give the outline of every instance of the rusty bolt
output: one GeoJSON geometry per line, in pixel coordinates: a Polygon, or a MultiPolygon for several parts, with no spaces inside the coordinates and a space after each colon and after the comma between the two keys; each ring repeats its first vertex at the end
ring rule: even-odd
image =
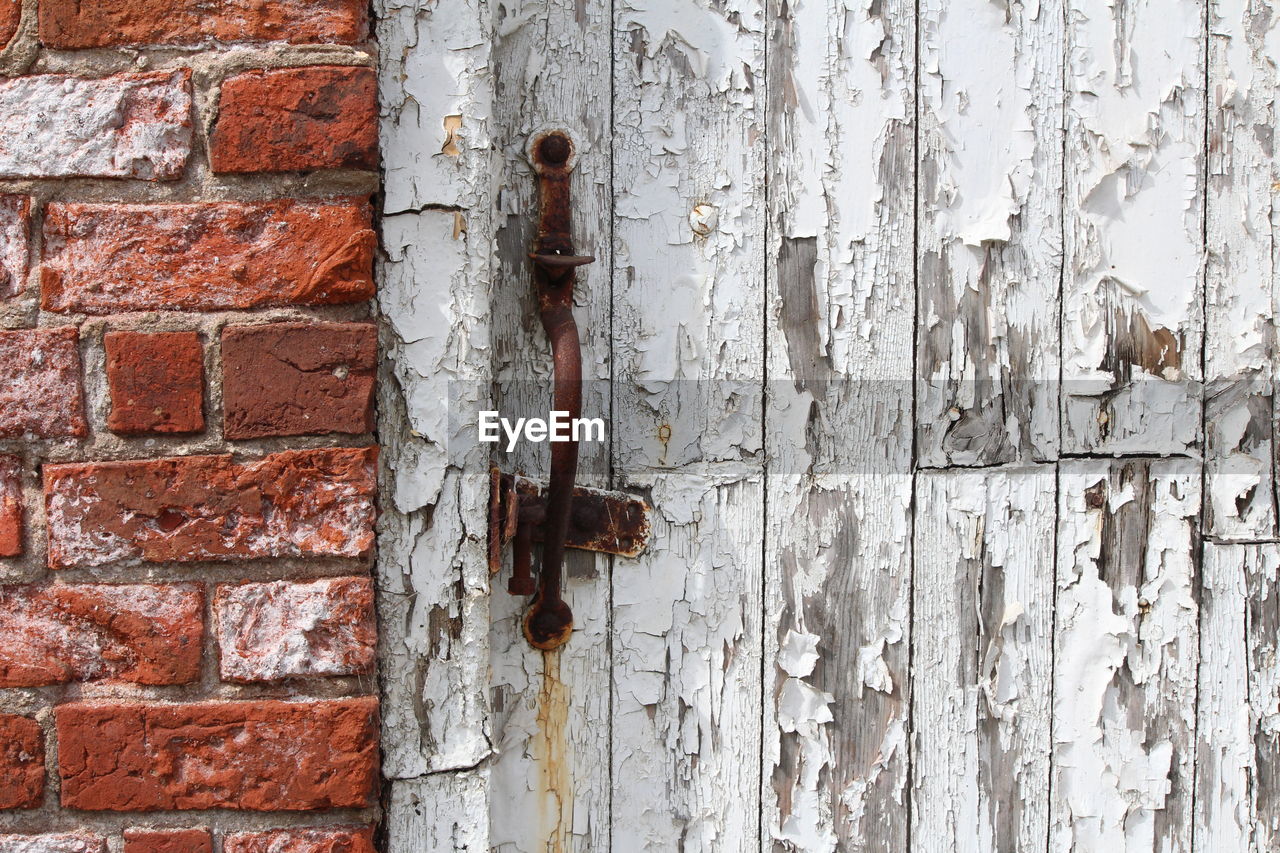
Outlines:
{"type": "Polygon", "coordinates": [[[565,135],[558,133],[553,133],[543,137],[538,146],[539,157],[545,164],[556,167],[564,165],[568,160],[572,152],[571,143],[565,135]]]}

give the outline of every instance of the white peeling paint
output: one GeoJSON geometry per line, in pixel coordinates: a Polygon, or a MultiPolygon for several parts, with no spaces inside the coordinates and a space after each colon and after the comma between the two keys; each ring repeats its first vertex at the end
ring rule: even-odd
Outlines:
{"type": "Polygon", "coordinates": [[[379,421],[383,466],[378,572],[384,776],[393,780],[386,818],[391,851],[488,850],[487,769],[481,765],[491,753],[488,701],[488,573],[486,555],[487,458],[469,438],[479,410],[488,406],[490,288],[493,250],[491,119],[493,83],[490,66],[490,7],[485,0],[379,0],[375,4],[382,109],[381,140],[385,175],[378,308],[382,323],[379,421]]]}
{"type": "Polygon", "coordinates": [[[940,467],[1054,458],[1058,442],[1058,341],[1061,240],[1063,8],[1060,1],[998,3],[981,0],[921,4],[921,147],[919,158],[919,390],[920,465],[940,467]]]}
{"type": "Polygon", "coordinates": [[[612,670],[613,701],[612,786],[614,851],[712,851],[752,849],[759,834],[761,520],[764,500],[759,420],[763,369],[763,108],[764,3],[759,0],[623,0],[617,5],[614,47],[614,252],[615,466],[621,487],[646,489],[655,508],[654,535],[644,556],[614,562],[612,670]]]}
{"type": "Polygon", "coordinates": [[[942,471],[924,473],[918,480],[914,580],[912,802],[914,849],[933,851],[1005,851],[1038,849],[1048,830],[1049,731],[1051,636],[1054,599],[1052,577],[1045,569],[1054,545],[1054,469],[1047,467],[980,472],[942,471]]]}
{"type": "Polygon", "coordinates": [[[1274,491],[1274,411],[1272,391],[1276,315],[1274,193],[1280,174],[1275,160],[1276,85],[1275,31],[1279,10],[1265,0],[1222,0],[1213,4],[1209,50],[1209,154],[1207,162],[1207,238],[1205,364],[1208,393],[1206,421],[1209,533],[1228,538],[1259,538],[1276,536],[1277,524],[1274,491]]]}
{"type": "Polygon", "coordinates": [[[1191,850],[1191,789],[1197,636],[1195,524],[1200,512],[1199,467],[1188,460],[1164,461],[1087,461],[1062,464],[1059,509],[1053,734],[1054,742],[1051,850],[1058,851],[1191,850]],[[1138,496],[1117,507],[1108,503],[1108,496],[1131,485],[1138,496]]]}
{"type": "Polygon", "coordinates": [[[392,782],[387,807],[388,853],[420,853],[424,851],[451,851],[455,853],[486,853],[489,849],[486,836],[487,822],[484,818],[488,803],[485,774],[476,772],[438,774],[415,779],[392,782]]]}
{"type": "Polygon", "coordinates": [[[1199,379],[1202,331],[1204,106],[1204,0],[1070,0],[1067,7],[1065,253],[1066,264],[1063,317],[1064,451],[1186,453],[1199,438],[1199,398],[1184,382],[1199,379]]]}
{"type": "MultiPolygon", "coordinates": [[[[1271,546],[1207,544],[1202,585],[1199,539],[1275,536],[1270,399],[1250,382],[1270,378],[1273,341],[1272,89],[1280,41],[1267,0],[1217,1],[1206,36],[1204,0],[903,0],[444,2],[444,6],[393,5],[382,25],[388,190],[382,306],[391,362],[384,394],[390,504],[381,546],[392,849],[808,851],[1160,851],[1268,850],[1280,835],[1273,769],[1280,731],[1271,546]],[[611,444],[584,449],[583,480],[643,492],[654,506],[654,538],[640,560],[571,555],[565,584],[577,628],[567,649],[544,657],[521,639],[524,605],[483,570],[486,454],[453,454],[466,425],[441,407],[450,380],[478,381],[461,410],[493,400],[516,416],[542,413],[549,388],[546,342],[533,309],[526,263],[535,187],[522,151],[530,131],[565,126],[578,144],[574,237],[600,260],[580,273],[575,296],[588,378],[587,414],[608,417],[611,444]],[[1206,471],[1200,470],[1200,401],[1183,383],[1200,378],[1201,355],[1212,386],[1206,471]],[[1065,459],[1064,454],[1174,453],[1175,459],[1065,459]]],[[[546,446],[499,457],[504,468],[545,477],[546,446]]]]}

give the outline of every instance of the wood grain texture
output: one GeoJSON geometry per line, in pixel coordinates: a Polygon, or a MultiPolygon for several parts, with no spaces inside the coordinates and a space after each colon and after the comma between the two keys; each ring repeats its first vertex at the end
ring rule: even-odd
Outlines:
{"type": "Polygon", "coordinates": [[[983,472],[937,471],[919,475],[916,501],[912,696],[914,700],[912,751],[912,848],[924,851],[1017,851],[1041,849],[1048,831],[1053,579],[1045,569],[1054,553],[1055,469],[1044,467],[983,472]]]}
{"type": "Polygon", "coordinates": [[[654,506],[654,536],[646,553],[634,561],[616,561],[613,577],[613,851],[704,851],[753,849],[759,836],[761,542],[763,502],[760,438],[763,337],[763,8],[760,0],[622,0],[615,4],[614,188],[615,192],[615,464],[620,487],[646,490],[654,506]]]}
{"type": "Polygon", "coordinates": [[[1205,365],[1208,534],[1225,539],[1259,539],[1277,535],[1274,463],[1274,371],[1276,294],[1273,195],[1278,175],[1274,147],[1276,73],[1274,37],[1269,31],[1279,10],[1264,0],[1216,0],[1211,9],[1209,52],[1209,137],[1207,171],[1205,365]]]}
{"type": "Polygon", "coordinates": [[[1053,760],[1050,849],[1054,851],[1190,851],[1192,829],[1191,801],[1198,646],[1198,520],[1201,511],[1200,466],[1191,460],[1087,460],[1060,465],[1053,727],[1053,760]]]}
{"type": "Polygon", "coordinates": [[[1068,453],[1189,453],[1200,445],[1201,410],[1194,382],[1201,378],[1204,191],[1205,0],[1069,0],[1067,14],[1065,189],[1065,283],[1063,297],[1063,452],[1068,453]]]}
{"type": "Polygon", "coordinates": [[[1230,850],[1254,853],[1273,849],[1280,838],[1280,809],[1276,808],[1280,771],[1280,733],[1277,729],[1277,716],[1280,712],[1280,664],[1277,660],[1277,632],[1280,627],[1280,543],[1260,545],[1206,544],[1204,559],[1196,781],[1195,846],[1202,851],[1230,850]]]}
{"type": "Polygon", "coordinates": [[[479,409],[488,407],[491,260],[493,247],[490,120],[493,84],[489,71],[488,6],[481,0],[379,0],[375,5],[380,52],[379,79],[384,176],[382,247],[377,305],[382,355],[377,413],[382,465],[378,574],[382,692],[382,771],[389,781],[386,820],[390,850],[423,853],[488,847],[486,760],[491,753],[488,702],[488,575],[485,546],[488,453],[459,438],[474,427],[479,409]]]}
{"type": "Polygon", "coordinates": [[[919,286],[917,364],[920,392],[916,411],[920,466],[983,465],[1056,457],[1058,446],[1059,311],[1062,266],[1063,70],[1065,11],[1061,0],[997,3],[984,0],[927,0],[920,4],[920,112],[918,274],[919,286]]]}
{"type": "Polygon", "coordinates": [[[1247,588],[1246,641],[1249,668],[1248,683],[1250,732],[1252,736],[1254,768],[1250,792],[1254,800],[1253,829],[1251,853],[1275,848],[1280,841],[1280,571],[1275,543],[1259,547],[1254,559],[1246,563],[1247,588]]]}
{"type": "Polygon", "coordinates": [[[492,99],[485,8],[472,0],[448,0],[443,4],[386,1],[378,3],[378,38],[384,50],[380,76],[386,170],[378,303],[383,357],[378,407],[383,467],[379,537],[379,589],[382,618],[384,774],[394,779],[475,766],[489,754],[486,698],[488,578],[483,541],[485,518],[469,509],[486,504],[487,455],[453,442],[487,402],[489,293],[491,244],[490,142],[486,127],[492,99]],[[463,115],[453,154],[441,154],[446,142],[445,115],[463,115]],[[447,67],[431,65],[429,59],[447,49],[458,59],[447,67]],[[426,162],[433,163],[433,180],[419,180],[426,162]]]}
{"type": "MultiPolygon", "coordinates": [[[[539,318],[528,256],[538,222],[538,189],[526,151],[532,134],[555,126],[567,130],[576,147],[577,160],[572,179],[573,237],[578,251],[597,256],[597,263],[579,269],[575,285],[575,312],[582,349],[585,416],[612,420],[607,383],[611,367],[611,165],[610,144],[611,50],[609,4],[562,2],[508,2],[494,7],[495,137],[499,142],[497,250],[493,324],[494,403],[504,417],[548,417],[552,396],[549,344],[539,318]]],[[[505,591],[511,565],[493,579],[490,692],[494,703],[495,756],[490,796],[505,805],[491,817],[491,849],[521,853],[607,849],[611,823],[607,768],[610,760],[609,557],[571,550],[565,557],[565,598],[574,613],[574,639],[558,651],[545,654],[530,647],[523,634],[523,620],[530,600],[505,591]]],[[[512,454],[497,448],[491,460],[502,469],[545,481],[549,473],[550,443],[521,442],[512,454]]],[[[579,483],[609,486],[610,445],[595,441],[579,447],[579,483]]]]}
{"type": "Polygon", "coordinates": [[[442,0],[444,7],[379,0],[387,186],[379,299],[385,354],[379,412],[386,462],[380,556],[389,849],[536,851],[1141,851],[1145,853],[1262,853],[1280,844],[1280,547],[1275,494],[1275,102],[1280,24],[1273,0],[523,0],[442,0]],[[486,465],[545,476],[547,444],[492,454],[463,440],[479,407],[540,416],[549,403],[549,362],[524,255],[532,235],[535,186],[522,153],[530,131],[564,125],[580,143],[573,224],[580,248],[600,259],[580,275],[576,299],[588,379],[586,412],[610,420],[609,443],[584,446],[581,481],[642,493],[654,506],[652,542],[638,559],[572,555],[566,585],[577,631],[562,653],[534,653],[519,634],[524,605],[483,568],[486,465]]]}
{"type": "Polygon", "coordinates": [[[771,3],[769,16],[768,393],[766,416],[769,465],[765,549],[766,586],[763,849],[782,851],[900,851],[908,849],[907,767],[910,620],[913,331],[914,327],[915,15],[913,2],[771,3]]]}
{"type": "Polygon", "coordinates": [[[487,773],[474,771],[430,775],[415,779],[399,780],[391,783],[386,805],[385,831],[388,840],[386,853],[419,853],[423,851],[483,851],[489,849],[486,814],[488,807],[487,773]]]}

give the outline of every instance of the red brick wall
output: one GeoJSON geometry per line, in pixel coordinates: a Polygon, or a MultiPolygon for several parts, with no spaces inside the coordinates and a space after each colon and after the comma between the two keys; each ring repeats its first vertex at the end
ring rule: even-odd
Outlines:
{"type": "Polygon", "coordinates": [[[369,318],[375,240],[369,197],[377,188],[377,98],[364,0],[0,0],[0,182],[0,853],[370,853],[377,814],[378,753],[372,560],[377,455],[371,433],[377,337],[369,318]]]}

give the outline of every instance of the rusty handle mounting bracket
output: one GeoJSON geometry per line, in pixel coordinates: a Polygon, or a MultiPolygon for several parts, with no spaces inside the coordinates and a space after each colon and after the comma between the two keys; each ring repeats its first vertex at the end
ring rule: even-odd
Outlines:
{"type": "MultiPolygon", "coordinates": [[[[550,475],[545,494],[529,480],[493,472],[490,506],[490,566],[494,573],[501,568],[503,546],[513,540],[513,575],[508,587],[511,594],[535,596],[525,618],[524,631],[531,645],[544,650],[556,649],[570,638],[573,622],[571,610],[562,597],[562,567],[566,546],[624,554],[640,553],[648,534],[647,505],[629,496],[576,488],[578,449],[576,434],[572,440],[552,443],[550,475]],[[532,575],[532,543],[543,543],[539,578],[532,575]]],[[[540,221],[530,256],[540,319],[551,345],[554,375],[553,411],[565,413],[572,422],[581,417],[582,399],[581,345],[573,313],[573,293],[577,267],[594,262],[594,257],[575,254],[572,242],[570,180],[575,161],[574,143],[564,130],[536,133],[530,140],[529,155],[540,184],[540,221]]]]}

